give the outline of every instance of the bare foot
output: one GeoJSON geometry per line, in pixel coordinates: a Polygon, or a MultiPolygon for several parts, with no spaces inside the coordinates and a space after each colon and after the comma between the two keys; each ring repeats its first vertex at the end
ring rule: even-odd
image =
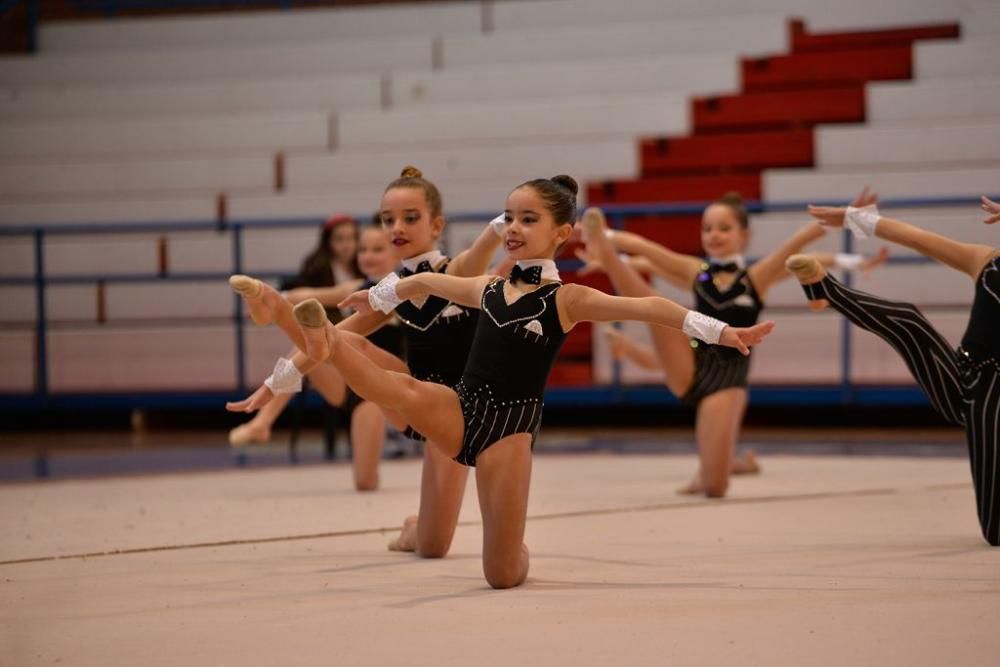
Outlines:
{"type": "MultiPolygon", "coordinates": [[[[790,256],[785,263],[786,268],[797,278],[802,285],[816,284],[826,277],[826,271],[819,261],[810,255],[796,254],[790,256]]],[[[809,300],[809,307],[814,310],[821,310],[830,305],[826,299],[809,300]]]]}
{"type": "Polygon", "coordinates": [[[231,430],[228,435],[229,444],[234,447],[242,447],[252,443],[258,443],[265,444],[269,442],[271,437],[271,430],[266,427],[256,425],[252,420],[231,430]]]}
{"type": "Polygon", "coordinates": [[[596,239],[604,237],[607,227],[605,216],[600,208],[592,207],[586,209],[581,219],[583,241],[588,245],[596,239]]]}
{"type": "Polygon", "coordinates": [[[700,474],[696,474],[689,483],[677,489],[677,495],[702,495],[704,492],[704,487],[701,480],[700,474]]]}
{"type": "Polygon", "coordinates": [[[275,290],[261,281],[245,275],[236,274],[230,277],[229,282],[232,289],[240,294],[248,308],[252,320],[259,326],[267,325],[274,321],[274,308],[272,303],[274,298],[282,298],[275,290]]]}
{"type": "Polygon", "coordinates": [[[293,314],[301,327],[305,338],[307,355],[314,361],[324,361],[330,356],[330,342],[328,337],[331,332],[325,310],[321,303],[315,299],[309,299],[296,305],[293,310],[293,314]]]}
{"type": "Polygon", "coordinates": [[[735,475],[743,475],[760,474],[761,468],[753,450],[747,450],[741,454],[734,457],[731,468],[731,473],[735,475]]]}
{"type": "Polygon", "coordinates": [[[623,361],[626,357],[627,340],[624,334],[613,326],[605,325],[602,329],[611,353],[616,361],[623,361]]]}
{"type": "Polygon", "coordinates": [[[412,515],[405,518],[400,534],[395,538],[389,542],[388,547],[390,551],[415,552],[417,545],[417,525],[418,519],[417,515],[412,515]]]}

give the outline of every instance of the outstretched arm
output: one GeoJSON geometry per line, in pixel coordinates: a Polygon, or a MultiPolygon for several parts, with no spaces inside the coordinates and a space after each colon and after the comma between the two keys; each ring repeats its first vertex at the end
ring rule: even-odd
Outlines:
{"type": "MultiPolygon", "coordinates": [[[[983,266],[998,251],[993,247],[980,244],[963,243],[938,234],[921,229],[902,221],[881,216],[875,210],[874,235],[878,237],[910,248],[924,255],[969,275],[974,279],[978,276],[983,266]]],[[[823,207],[809,206],[809,213],[825,226],[840,227],[844,226],[847,207],[823,207]]]]}
{"type": "Polygon", "coordinates": [[[292,289],[283,293],[286,299],[294,305],[313,297],[326,307],[334,307],[361,286],[363,281],[359,279],[354,279],[331,287],[305,287],[292,289]]]}
{"type": "Polygon", "coordinates": [[[447,267],[447,274],[452,276],[463,277],[481,276],[485,273],[493,256],[500,245],[502,238],[496,231],[494,226],[491,222],[483,230],[471,246],[454,257],[447,267]]]}
{"type": "MultiPolygon", "coordinates": [[[[577,284],[562,286],[557,294],[557,305],[563,330],[567,331],[579,321],[605,322],[626,320],[642,322],[683,329],[690,310],[663,297],[641,297],[637,298],[614,296],[577,284]]],[[[745,354],[749,353],[749,346],[759,343],[773,327],[773,322],[769,321],[747,328],[724,327],[717,344],[736,348],[745,354]]]]}
{"type": "Polygon", "coordinates": [[[799,252],[807,245],[825,236],[825,231],[819,223],[812,222],[800,229],[783,243],[776,250],[753,264],[748,270],[748,274],[759,296],[763,300],[767,291],[772,285],[788,275],[784,265],[788,257],[799,252]]]}
{"type": "Polygon", "coordinates": [[[678,287],[684,289],[690,288],[701,269],[702,260],[696,257],[676,252],[634,233],[614,230],[610,236],[613,244],[617,250],[646,259],[650,268],[659,276],[678,287]]]}
{"type": "MultiPolygon", "coordinates": [[[[483,291],[489,283],[496,279],[492,276],[460,277],[429,272],[416,274],[397,281],[392,289],[397,303],[408,300],[423,298],[430,295],[438,296],[460,305],[468,307],[479,308],[483,291]]],[[[353,294],[340,304],[340,307],[353,307],[361,316],[374,312],[369,300],[369,290],[363,290],[353,294]]],[[[378,290],[386,282],[384,281],[371,290],[378,290]]]]}

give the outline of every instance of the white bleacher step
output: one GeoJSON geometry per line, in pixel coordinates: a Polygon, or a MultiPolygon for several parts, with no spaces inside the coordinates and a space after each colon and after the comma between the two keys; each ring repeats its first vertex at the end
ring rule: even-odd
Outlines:
{"type": "Polygon", "coordinates": [[[553,99],[584,94],[592,96],[681,93],[691,95],[735,90],[739,84],[739,61],[730,54],[710,53],[592,61],[553,62],[466,67],[437,71],[397,71],[391,77],[391,100],[393,105],[432,104],[463,102],[494,102],[502,106],[511,106],[520,100],[537,99],[553,99]]]}
{"type": "Polygon", "coordinates": [[[55,392],[93,391],[98,392],[143,391],[225,390],[235,387],[235,355],[233,351],[234,330],[227,326],[211,326],[173,325],[160,328],[144,327],[105,327],[98,329],[56,329],[50,332],[48,340],[49,390],[55,392]]]}
{"type": "Polygon", "coordinates": [[[536,175],[550,176],[559,173],[570,173],[580,181],[637,177],[639,170],[638,157],[634,139],[622,138],[613,140],[544,142],[532,141],[512,141],[502,146],[472,148],[457,146],[445,149],[369,150],[348,150],[330,154],[292,155],[286,159],[285,178],[289,190],[331,186],[341,187],[354,184],[376,190],[394,178],[406,164],[412,164],[420,168],[427,178],[442,184],[462,179],[471,179],[504,182],[512,186],[536,175]]]}
{"type": "Polygon", "coordinates": [[[822,168],[829,167],[891,165],[928,165],[934,163],[953,164],[996,161],[1000,155],[1000,112],[995,121],[978,123],[962,122],[913,122],[902,125],[859,126],[855,127],[821,126],[816,131],[816,165],[822,168]]]}
{"type": "Polygon", "coordinates": [[[909,82],[889,82],[871,83],[867,87],[868,119],[873,126],[885,123],[967,119],[971,120],[1000,119],[1000,72],[991,76],[952,79],[946,78],[909,82]]]}
{"type": "Polygon", "coordinates": [[[340,73],[382,73],[397,68],[430,69],[432,65],[432,46],[430,38],[403,38],[333,43],[311,43],[267,46],[250,44],[228,49],[214,49],[162,51],[145,51],[124,55],[116,53],[43,55],[10,57],[0,60],[0,86],[25,88],[35,86],[141,83],[150,81],[179,82],[242,80],[251,81],[260,78],[319,76],[340,73]]]}
{"type": "MultiPolygon", "coordinates": [[[[232,194],[228,200],[229,220],[238,220],[322,218],[334,212],[344,211],[365,217],[367,212],[374,213],[379,206],[385,186],[391,181],[391,177],[382,183],[366,187],[324,188],[268,194],[232,194]]],[[[441,190],[446,217],[464,213],[500,213],[511,190],[521,182],[537,176],[546,177],[554,175],[528,173],[524,179],[504,179],[493,182],[459,181],[454,183],[434,178],[433,174],[426,174],[441,190]]]]}
{"type": "MultiPolygon", "coordinates": [[[[840,355],[837,347],[840,339],[840,324],[828,316],[816,315],[807,310],[803,299],[801,312],[781,312],[779,323],[764,343],[754,350],[750,377],[752,383],[769,382],[836,383],[840,372],[840,355]]],[[[596,330],[593,339],[593,356],[594,382],[598,384],[611,383],[613,376],[611,355],[604,336],[596,330]]],[[[621,364],[621,379],[626,384],[643,384],[664,385],[663,372],[643,369],[628,361],[621,364]]],[[[625,322],[622,329],[632,340],[649,345],[648,324],[625,322]]],[[[765,309],[763,317],[770,317],[765,309]]]]}
{"type": "MultiPolygon", "coordinates": [[[[492,23],[497,31],[530,28],[556,28],[585,25],[597,26],[636,21],[661,21],[684,18],[733,17],[746,15],[750,6],[741,0],[631,0],[625,3],[615,3],[604,0],[534,0],[529,4],[518,2],[497,2],[492,6],[492,23]]],[[[843,0],[834,4],[822,0],[760,0],[752,4],[753,11],[782,14],[803,18],[809,22],[810,28],[830,31],[847,29],[866,30],[956,20],[964,8],[949,0],[885,0],[876,4],[866,0],[843,0]]],[[[976,4],[989,0],[972,0],[976,4]]]]}
{"type": "Polygon", "coordinates": [[[265,11],[206,16],[184,16],[141,18],[117,18],[112,21],[83,21],[43,22],[39,27],[40,51],[47,53],[110,52],[155,49],[171,49],[240,47],[249,44],[295,43],[312,40],[360,40],[471,32],[482,30],[482,11],[478,2],[440,2],[415,5],[371,6],[328,9],[298,8],[293,11],[265,11]]]}
{"type": "Polygon", "coordinates": [[[964,15],[961,22],[961,33],[963,37],[972,38],[986,37],[993,38],[1000,32],[1000,6],[995,3],[986,5],[984,0],[984,5],[976,7],[964,15]]]}
{"type": "Polygon", "coordinates": [[[14,88],[0,91],[0,119],[101,118],[176,116],[225,113],[298,113],[314,111],[330,112],[343,109],[378,108],[381,102],[381,76],[371,74],[330,76],[265,78],[249,81],[221,81],[205,83],[146,83],[14,88]]]}
{"type": "Polygon", "coordinates": [[[990,166],[963,167],[915,169],[917,168],[887,170],[864,168],[848,170],[819,169],[813,170],[766,170],[763,174],[763,191],[766,199],[773,201],[811,201],[850,200],[867,185],[874,187],[884,199],[895,198],[929,199],[947,197],[975,197],[995,190],[1000,182],[1000,161],[990,166]]]}
{"type": "Polygon", "coordinates": [[[166,157],[195,153],[215,157],[225,153],[327,148],[330,141],[330,116],[324,112],[301,113],[261,114],[235,114],[147,119],[31,121],[7,121],[0,129],[0,165],[14,158],[27,159],[55,158],[96,159],[133,155],[137,156],[166,157]]]}
{"type": "Polygon", "coordinates": [[[996,64],[1000,59],[1000,43],[993,37],[980,37],[972,39],[964,39],[958,42],[931,42],[917,43],[914,48],[913,59],[914,78],[920,82],[932,79],[981,76],[997,76],[996,64]]]}
{"type": "Polygon", "coordinates": [[[588,96],[519,101],[515,104],[477,102],[405,107],[383,110],[356,110],[341,112],[336,119],[336,143],[341,147],[420,145],[484,145],[536,138],[551,140],[650,136],[687,133],[689,126],[690,103],[686,94],[648,94],[604,97],[588,96]]]}
{"type": "Polygon", "coordinates": [[[447,36],[442,39],[443,68],[518,62],[527,63],[653,56],[694,53],[731,53],[733,57],[783,51],[787,48],[787,25],[783,15],[749,15],[737,17],[704,18],[574,27],[508,30],[491,33],[447,36]]]}
{"type": "Polygon", "coordinates": [[[170,193],[185,199],[233,190],[258,189],[268,190],[274,188],[274,163],[270,155],[190,159],[185,158],[154,160],[127,160],[108,162],[76,162],[56,161],[44,163],[0,163],[0,196],[11,198],[36,198],[40,195],[57,195],[76,196],[80,198],[127,194],[148,196],[170,193]]]}
{"type": "Polygon", "coordinates": [[[174,197],[147,199],[119,196],[91,198],[73,197],[58,199],[48,196],[40,196],[28,201],[0,201],[0,225],[52,225],[75,224],[84,225],[114,223],[153,222],[198,222],[215,220],[217,216],[217,196],[209,194],[196,197],[174,197]]]}

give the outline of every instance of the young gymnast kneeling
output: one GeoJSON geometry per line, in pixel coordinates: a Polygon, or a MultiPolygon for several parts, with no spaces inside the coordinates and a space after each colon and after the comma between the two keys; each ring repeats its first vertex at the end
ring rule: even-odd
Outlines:
{"type": "Polygon", "coordinates": [[[483,276],[467,279],[428,271],[401,279],[392,275],[370,290],[353,295],[342,305],[390,312],[404,301],[436,296],[481,311],[470,355],[460,382],[453,388],[384,370],[359,353],[324,317],[322,305],[309,300],[294,307],[311,359],[331,361],[360,396],[398,414],[450,458],[467,466],[475,466],[483,527],[483,565],[486,581],[496,589],[519,586],[527,576],[529,560],[524,538],[531,464],[531,451],[541,423],[543,393],[548,373],[569,330],[580,321],[637,320],[685,330],[699,339],[736,348],[745,354],[774,327],[771,321],[748,328],[734,328],[660,297],[634,298],[611,296],[583,286],[561,284],[553,257],[571,235],[576,214],[577,183],[567,175],[529,181],[517,187],[508,197],[505,213],[504,240],[506,251],[516,262],[509,279],[483,276]]]}
{"type": "MultiPolygon", "coordinates": [[[[701,238],[706,258],[678,253],[636,234],[608,229],[601,218],[593,218],[593,229],[582,229],[588,252],[580,257],[606,272],[618,293],[624,296],[646,296],[658,294],[634,269],[643,267],[676,286],[692,291],[696,310],[736,326],[751,326],[757,322],[771,287],[790,276],[784,266],[785,259],[825,235],[825,230],[815,222],[805,225],[772,252],[749,265],[743,256],[750,239],[748,211],[742,199],[733,192],[710,204],[703,212],[701,238]],[[627,252],[640,262],[624,262],[614,250],[627,252]]],[[[630,356],[645,367],[662,371],[666,386],[685,404],[696,408],[695,435],[700,465],[692,480],[677,491],[683,494],[698,494],[718,498],[726,495],[732,474],[758,473],[759,466],[752,452],[734,455],[747,402],[750,357],[725,348],[701,343],[678,331],[650,325],[651,349],[637,345],[610,327],[607,334],[614,352],[630,356]]],[[[826,255],[820,259],[832,265],[836,261],[846,268],[865,268],[865,259],[858,255],[826,255]]],[[[857,200],[861,205],[871,203],[871,195],[865,190],[857,200]]],[[[884,254],[867,263],[869,268],[885,260],[884,254]]]]}
{"type": "MultiPolygon", "coordinates": [[[[966,430],[979,521],[984,538],[991,546],[1000,546],[1000,493],[998,489],[998,445],[1000,441],[1000,251],[992,246],[963,243],[912,226],[904,222],[881,216],[874,205],[859,207],[809,207],[809,212],[822,224],[832,227],[849,226],[858,238],[875,236],[910,248],[972,277],[975,290],[967,329],[956,351],[914,305],[886,300],[846,286],[827,274],[823,266],[808,255],[792,255],[786,264],[802,284],[811,307],[818,310],[830,305],[857,326],[882,338],[897,351],[939,415],[966,430]]],[[[1000,206],[983,196],[982,207],[987,213],[986,224],[1000,220],[1000,206]]]]}

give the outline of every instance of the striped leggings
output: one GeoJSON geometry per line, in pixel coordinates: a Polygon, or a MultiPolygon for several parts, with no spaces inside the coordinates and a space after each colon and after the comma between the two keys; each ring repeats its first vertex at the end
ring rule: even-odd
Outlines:
{"type": "Polygon", "coordinates": [[[855,325],[880,337],[897,351],[937,412],[946,420],[965,429],[969,451],[978,515],[984,538],[993,546],[1000,546],[1000,493],[998,489],[998,446],[1000,419],[1000,361],[995,359],[973,360],[966,352],[953,350],[949,344],[932,326],[914,305],[888,301],[848,287],[828,275],[821,282],[803,286],[808,299],[825,299],[855,325]]]}

